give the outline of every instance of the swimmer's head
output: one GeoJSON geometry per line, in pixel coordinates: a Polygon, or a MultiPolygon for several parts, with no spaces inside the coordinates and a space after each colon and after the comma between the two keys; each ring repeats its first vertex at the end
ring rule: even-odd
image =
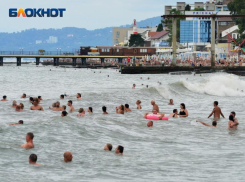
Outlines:
{"type": "Polygon", "coordinates": [[[180,106],[181,109],[185,109],[186,108],[184,103],[181,103],[180,106]]]}
{"type": "Polygon", "coordinates": [[[212,125],[216,127],[217,125],[217,121],[213,121],[212,124],[212,125]]]}
{"type": "Polygon", "coordinates": [[[178,113],[178,111],[179,110],[175,109],[174,108],[173,113],[178,113]]]}
{"type": "Polygon", "coordinates": [[[24,105],[25,104],[21,103],[19,105],[22,110],[24,109],[24,105]]]}
{"type": "Polygon", "coordinates": [[[65,111],[62,111],[61,114],[62,117],[64,117],[68,115],[69,114],[65,111]]]}
{"type": "Polygon", "coordinates": [[[151,102],[151,105],[155,105],[155,101],[153,99],[151,102]]]}
{"type": "Polygon", "coordinates": [[[38,99],[42,100],[42,97],[40,96],[38,96],[38,99]]]}
{"type": "Polygon", "coordinates": [[[233,115],[234,118],[236,115],[236,114],[233,110],[230,115],[233,115]]]}
{"type": "Polygon", "coordinates": [[[72,105],[72,101],[70,100],[69,100],[67,105],[70,106],[72,105]]]}
{"type": "Polygon", "coordinates": [[[30,97],[29,100],[31,103],[33,101],[33,97],[30,97]]]}
{"type": "Polygon", "coordinates": [[[93,108],[92,107],[88,107],[88,112],[92,112],[93,114],[93,108]]]}
{"type": "Polygon", "coordinates": [[[64,161],[67,162],[71,162],[73,158],[72,153],[68,151],[67,150],[64,154],[64,161]]]}
{"type": "Polygon", "coordinates": [[[234,121],[234,119],[233,115],[230,115],[229,118],[229,120],[234,121]]]}
{"type": "Polygon", "coordinates": [[[102,109],[103,112],[106,112],[107,109],[106,106],[103,106],[102,109]]]}
{"type": "Polygon", "coordinates": [[[56,103],[56,107],[60,107],[60,102],[58,100],[56,103]]]}
{"type": "Polygon", "coordinates": [[[26,139],[27,142],[34,139],[34,134],[32,132],[29,132],[28,134],[27,132],[26,139]]]}
{"type": "Polygon", "coordinates": [[[19,120],[18,124],[23,124],[24,123],[23,120],[19,120]]]}
{"type": "Polygon", "coordinates": [[[12,106],[16,106],[17,104],[17,103],[14,99],[12,106]]]}
{"type": "Polygon", "coordinates": [[[115,149],[115,153],[122,154],[123,154],[124,148],[124,147],[120,145],[115,149]]]}
{"type": "Polygon", "coordinates": [[[24,92],[23,95],[24,99],[26,96],[26,94],[24,92]]]}
{"type": "Polygon", "coordinates": [[[81,113],[85,111],[83,110],[85,109],[81,108],[79,109],[79,113],[81,113]]]}
{"type": "Polygon", "coordinates": [[[56,107],[56,103],[54,103],[53,102],[52,107],[56,107]]]}
{"type": "Polygon", "coordinates": [[[5,95],[4,94],[3,99],[6,99],[8,97],[5,95]]]}
{"type": "Polygon", "coordinates": [[[133,84],[133,87],[137,86],[135,85],[137,84],[133,84]]]}
{"type": "Polygon", "coordinates": [[[124,110],[124,105],[120,105],[119,108],[122,110],[124,110]]]}
{"type": "Polygon", "coordinates": [[[21,109],[20,105],[17,105],[15,109],[17,110],[15,111],[20,111],[21,109]]]}
{"type": "Polygon", "coordinates": [[[60,95],[60,99],[64,99],[64,95],[60,95]]]}
{"type": "Polygon", "coordinates": [[[148,121],[147,126],[149,127],[153,127],[153,121],[148,121]]]}
{"type": "Polygon", "coordinates": [[[170,103],[172,104],[173,103],[173,99],[170,99],[170,103]]]}
{"type": "Polygon", "coordinates": [[[31,154],[29,157],[29,163],[31,164],[32,163],[36,163],[37,159],[37,155],[35,154],[31,154]]]}
{"type": "Polygon", "coordinates": [[[137,99],[136,104],[141,104],[141,102],[142,101],[138,100],[137,99]]]}
{"type": "Polygon", "coordinates": [[[77,98],[81,98],[81,94],[79,93],[77,93],[77,98]]]}
{"type": "Polygon", "coordinates": [[[36,103],[36,106],[39,102],[38,98],[33,98],[33,104],[35,105],[36,103]]]}
{"type": "Polygon", "coordinates": [[[107,143],[104,148],[104,150],[109,151],[111,151],[113,147],[110,143],[107,143]]]}
{"type": "Polygon", "coordinates": [[[152,110],[153,115],[154,114],[157,114],[157,110],[152,110]]]}
{"type": "Polygon", "coordinates": [[[125,108],[129,109],[127,108],[129,108],[129,104],[125,104],[125,108]]]}
{"type": "Polygon", "coordinates": [[[66,105],[61,106],[65,109],[63,110],[66,110],[66,105]]]}
{"type": "Polygon", "coordinates": [[[218,106],[218,101],[214,101],[214,106],[218,106]]]}

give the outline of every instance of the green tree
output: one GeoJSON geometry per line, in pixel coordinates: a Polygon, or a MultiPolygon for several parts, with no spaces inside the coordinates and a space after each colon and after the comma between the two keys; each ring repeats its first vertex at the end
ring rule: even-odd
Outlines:
{"type": "MultiPolygon", "coordinates": [[[[167,28],[169,32],[169,39],[166,41],[169,42],[170,45],[172,45],[172,18],[166,18],[163,22],[167,28]]],[[[180,22],[181,20],[185,20],[185,18],[176,18],[177,22],[176,38],[177,42],[180,42],[180,22]]],[[[183,14],[178,10],[174,9],[173,9],[170,12],[170,14],[181,15],[183,14]]]]}
{"type": "Polygon", "coordinates": [[[163,31],[163,27],[162,23],[160,23],[157,28],[157,32],[159,32],[163,31]]]}
{"type": "Polygon", "coordinates": [[[144,40],[140,34],[133,34],[130,36],[129,43],[129,47],[136,46],[134,47],[140,46],[144,46],[144,40]]]}
{"type": "Polygon", "coordinates": [[[203,8],[196,8],[192,11],[205,11],[205,9],[203,8]]]}
{"type": "Polygon", "coordinates": [[[191,7],[188,3],[185,8],[185,11],[191,11],[191,7]]]}
{"type": "MultiPolygon", "coordinates": [[[[228,4],[228,8],[230,12],[231,10],[231,15],[245,15],[245,0],[234,0],[232,1],[228,4]]],[[[245,18],[233,18],[233,20],[236,24],[237,26],[238,24],[238,32],[240,35],[240,37],[236,40],[240,43],[244,38],[245,40],[245,32],[244,34],[245,28],[245,18]]]]}

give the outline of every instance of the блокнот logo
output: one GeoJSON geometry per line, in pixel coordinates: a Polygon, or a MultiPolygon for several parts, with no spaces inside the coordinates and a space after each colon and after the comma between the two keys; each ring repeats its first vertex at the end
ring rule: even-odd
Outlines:
{"type": "Polygon", "coordinates": [[[15,8],[11,8],[10,10],[9,8],[9,17],[21,17],[19,16],[26,17],[63,17],[63,12],[67,10],[64,8],[50,8],[46,9],[42,8],[37,9],[35,8],[28,8],[24,9],[20,8],[20,9],[15,8]]]}

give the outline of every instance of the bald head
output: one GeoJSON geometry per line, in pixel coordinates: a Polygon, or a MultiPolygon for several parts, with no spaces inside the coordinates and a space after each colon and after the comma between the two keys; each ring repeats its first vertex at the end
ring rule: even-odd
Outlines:
{"type": "Polygon", "coordinates": [[[71,162],[73,157],[71,152],[67,151],[64,153],[64,161],[67,162],[71,162]]]}
{"type": "Polygon", "coordinates": [[[153,127],[153,121],[148,121],[147,126],[149,127],[153,127]]]}

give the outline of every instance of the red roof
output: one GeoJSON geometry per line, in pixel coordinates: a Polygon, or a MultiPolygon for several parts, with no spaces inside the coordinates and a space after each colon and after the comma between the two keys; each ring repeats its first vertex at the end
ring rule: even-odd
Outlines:
{"type": "Polygon", "coordinates": [[[169,33],[168,31],[160,31],[162,32],[157,32],[157,34],[155,34],[155,35],[150,38],[152,39],[158,39],[165,35],[169,33]]]}
{"type": "Polygon", "coordinates": [[[160,32],[148,32],[148,36],[151,37],[152,37],[160,32]]]}

